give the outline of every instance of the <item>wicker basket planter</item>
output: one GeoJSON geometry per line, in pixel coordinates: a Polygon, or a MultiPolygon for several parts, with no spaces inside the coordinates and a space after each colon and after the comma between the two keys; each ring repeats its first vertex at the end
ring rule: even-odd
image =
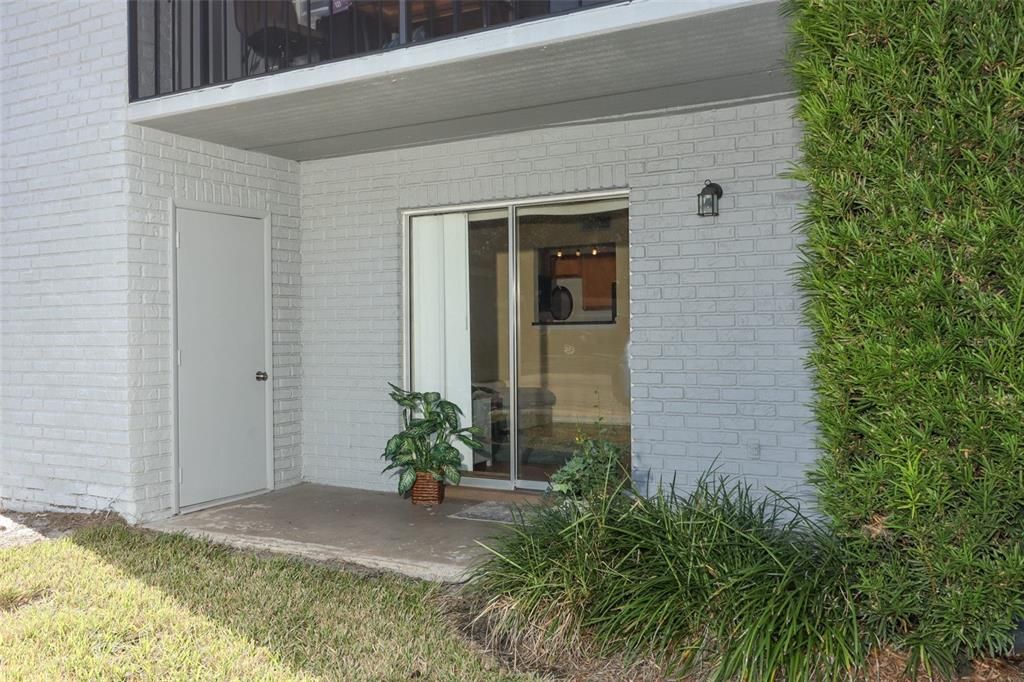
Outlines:
{"type": "Polygon", "coordinates": [[[411,490],[411,499],[413,504],[429,506],[439,505],[443,502],[445,489],[444,483],[435,479],[431,474],[423,472],[418,472],[415,481],[411,490]]]}
{"type": "Polygon", "coordinates": [[[443,503],[445,484],[458,485],[461,479],[462,456],[457,444],[474,450],[485,447],[473,437],[478,431],[474,426],[460,427],[461,410],[458,405],[442,399],[438,392],[411,392],[389,383],[391,390],[389,395],[402,409],[402,429],[389,439],[381,456],[387,463],[382,472],[397,474],[399,495],[411,494],[411,501],[418,505],[432,506],[443,503]]]}

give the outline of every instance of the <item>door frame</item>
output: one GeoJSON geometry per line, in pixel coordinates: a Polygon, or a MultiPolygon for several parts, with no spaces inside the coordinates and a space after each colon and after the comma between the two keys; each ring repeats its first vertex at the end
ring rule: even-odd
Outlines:
{"type": "MultiPolygon", "coordinates": [[[[401,230],[401,286],[402,386],[407,390],[412,389],[411,362],[411,235],[412,219],[419,216],[501,209],[506,209],[508,218],[508,240],[510,255],[518,251],[517,208],[606,199],[625,199],[629,204],[630,192],[628,188],[552,195],[537,197],[399,210],[401,230]]],[[[510,295],[509,316],[509,414],[517,415],[519,312],[520,314],[518,258],[510,258],[508,272],[509,292],[516,292],[515,296],[510,295]]],[[[518,428],[510,429],[510,475],[508,481],[464,476],[460,484],[472,487],[506,490],[522,489],[544,491],[548,486],[545,482],[518,480],[518,428]]]]}
{"type": "Polygon", "coordinates": [[[171,338],[169,362],[171,369],[172,514],[176,515],[274,490],[273,398],[275,373],[273,366],[272,244],[271,231],[271,215],[269,210],[257,210],[183,199],[170,198],[169,203],[169,255],[171,338]],[[264,310],[265,366],[269,376],[266,386],[264,409],[265,415],[266,486],[264,490],[181,507],[180,502],[181,475],[180,470],[179,433],[178,309],[177,290],[178,281],[177,250],[178,241],[177,214],[179,209],[191,210],[261,220],[263,225],[263,250],[264,310]]]}

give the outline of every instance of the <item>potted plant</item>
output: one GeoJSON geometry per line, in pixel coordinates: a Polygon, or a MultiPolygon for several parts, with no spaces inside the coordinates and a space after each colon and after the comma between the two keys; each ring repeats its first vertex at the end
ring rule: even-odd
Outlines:
{"type": "Polygon", "coordinates": [[[433,505],[443,502],[445,482],[458,485],[461,479],[460,466],[463,458],[453,443],[457,441],[471,448],[483,447],[473,436],[479,431],[473,427],[460,427],[460,421],[463,414],[457,404],[444,400],[438,392],[422,393],[404,390],[390,383],[391,391],[389,395],[402,409],[403,430],[390,438],[381,457],[389,463],[383,471],[397,470],[398,474],[398,492],[403,495],[410,492],[414,504],[433,505]]]}

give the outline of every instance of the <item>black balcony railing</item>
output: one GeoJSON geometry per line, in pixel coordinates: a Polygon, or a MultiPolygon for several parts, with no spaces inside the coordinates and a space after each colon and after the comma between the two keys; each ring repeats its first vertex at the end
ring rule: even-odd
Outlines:
{"type": "Polygon", "coordinates": [[[129,0],[129,56],[130,100],[135,101],[193,89],[419,43],[613,2],[617,0],[129,0]]]}

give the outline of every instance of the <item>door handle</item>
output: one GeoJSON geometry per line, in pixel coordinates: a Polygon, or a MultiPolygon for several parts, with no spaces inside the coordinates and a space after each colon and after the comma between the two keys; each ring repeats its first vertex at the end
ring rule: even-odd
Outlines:
{"type": "Polygon", "coordinates": [[[256,381],[268,381],[268,375],[266,371],[256,371],[256,381]]]}

